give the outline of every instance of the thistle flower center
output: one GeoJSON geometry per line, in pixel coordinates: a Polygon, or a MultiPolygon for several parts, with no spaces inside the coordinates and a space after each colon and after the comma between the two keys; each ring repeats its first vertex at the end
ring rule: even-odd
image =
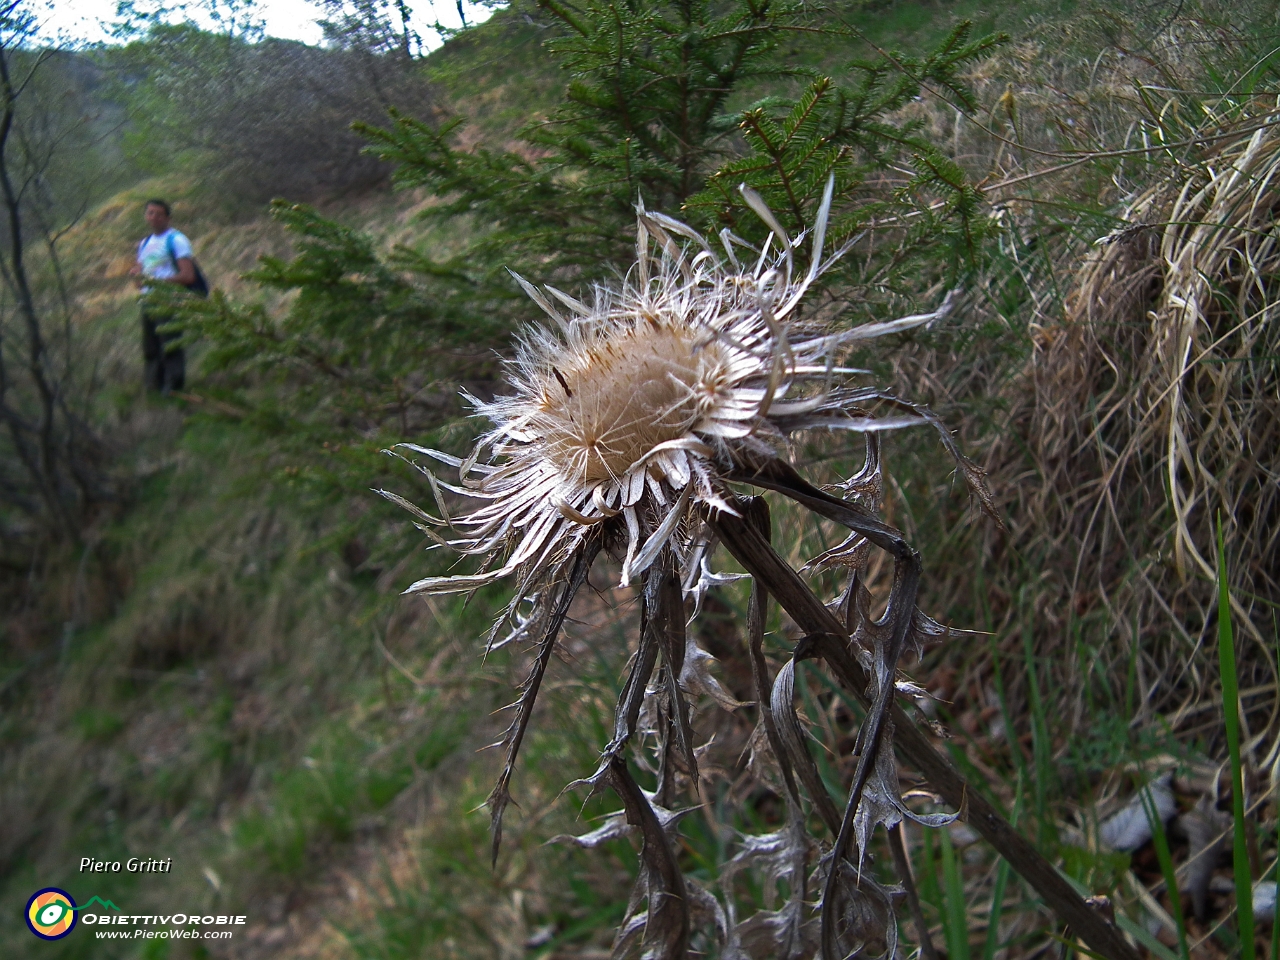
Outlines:
{"type": "Polygon", "coordinates": [[[537,425],[547,455],[564,474],[587,483],[620,478],[657,444],[684,437],[714,404],[716,373],[722,362],[717,344],[699,344],[690,327],[646,320],[633,327],[613,330],[577,351],[566,350],[552,378],[544,384],[537,425]]]}

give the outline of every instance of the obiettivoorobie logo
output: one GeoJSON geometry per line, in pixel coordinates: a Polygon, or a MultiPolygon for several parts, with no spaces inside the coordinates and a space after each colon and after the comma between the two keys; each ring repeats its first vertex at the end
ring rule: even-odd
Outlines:
{"type": "Polygon", "coordinates": [[[96,895],[80,906],[67,891],[54,887],[46,887],[33,894],[28,901],[25,917],[28,927],[34,935],[43,940],[54,941],[67,936],[78,924],[80,912],[84,912],[83,921],[86,925],[111,928],[95,933],[98,939],[231,939],[233,930],[208,928],[215,927],[241,926],[247,923],[246,915],[206,915],[201,913],[143,914],[126,914],[113,902],[96,895]],[[101,905],[98,913],[90,910],[95,904],[101,905]]]}
{"type": "Polygon", "coordinates": [[[33,934],[44,940],[58,940],[66,936],[75,928],[77,920],[77,906],[70,894],[58,888],[51,887],[40,890],[33,894],[27,904],[26,917],[27,925],[33,934]]]}
{"type": "Polygon", "coordinates": [[[33,934],[44,940],[58,940],[68,935],[76,926],[79,912],[88,909],[96,903],[119,912],[119,908],[113,902],[94,896],[84,905],[78,905],[70,894],[59,888],[49,887],[36,892],[28,901],[26,916],[27,925],[33,934]]]}

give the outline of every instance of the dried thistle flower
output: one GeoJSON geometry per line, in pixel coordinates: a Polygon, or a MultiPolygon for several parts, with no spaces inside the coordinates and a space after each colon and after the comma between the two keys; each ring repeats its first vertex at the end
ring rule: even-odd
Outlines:
{"type": "Polygon", "coordinates": [[[822,262],[825,227],[832,192],[829,184],[811,240],[810,268],[801,276],[794,276],[794,252],[805,237],[792,241],[756,194],[743,188],[748,200],[774,231],[751,265],[743,266],[734,249],[753,249],[727,231],[721,234],[726,258],[720,260],[694,230],[662,214],[639,210],[636,264],[618,289],[597,285],[589,306],[553,288],[540,291],[518,276],[516,280],[556,325],[525,331],[508,371],[512,394],[487,403],[470,398],[477,414],[495,424],[465,460],[411,444],[397,445],[459,468],[461,485],[445,484],[428,473],[442,516],[413,511],[428,525],[451,528],[462,536],[439,541],[463,554],[483,556],[481,573],[419,580],[406,593],[463,593],[512,575],[519,583],[508,614],[519,623],[510,640],[527,633],[527,622],[516,617],[522,603],[539,595],[539,587],[558,578],[599,524],[610,524],[626,536],[621,585],[647,571],[665,545],[678,549],[685,591],[696,590],[707,575],[700,537],[697,518],[703,508],[733,512],[726,483],[731,474],[774,458],[790,436],[801,430],[820,428],[871,432],[918,424],[928,415],[910,406],[901,417],[875,419],[857,405],[881,394],[833,386],[835,377],[856,372],[836,365],[836,357],[849,343],[933,321],[949,310],[950,297],[938,311],[835,334],[795,318],[808,288],[842,252],[822,262]],[[472,512],[451,518],[439,494],[440,488],[482,502],[472,512]]]}
{"type": "Polygon", "coordinates": [[[725,955],[844,956],[862,948],[892,954],[897,940],[889,892],[860,871],[870,832],[911,815],[899,797],[892,751],[881,749],[898,659],[905,645],[944,631],[914,608],[920,562],[898,533],[859,504],[827,495],[806,484],[782,458],[789,439],[802,430],[837,429],[867,433],[867,464],[843,489],[875,508],[880,484],[877,432],[924,422],[933,423],[980,494],[980,477],[929,412],[872,390],[847,387],[838,357],[853,342],[930,322],[950,307],[950,296],[938,311],[838,333],[798,316],[804,295],[843,250],[823,261],[824,233],[834,185],[829,182],[811,237],[790,238],[758,196],[744,186],[742,195],[772,231],[760,250],[723,231],[721,257],[694,230],[662,214],[638,209],[637,262],[619,286],[595,286],[590,304],[516,278],[555,326],[525,331],[509,371],[510,395],[472,405],[494,425],[465,460],[411,444],[398,445],[459,469],[459,484],[444,483],[424,468],[440,511],[438,518],[383,490],[383,495],[413,511],[436,543],[482,559],[480,573],[420,579],[406,593],[463,593],[511,576],[515,596],[489,636],[489,645],[536,637],[539,649],[504,740],[507,762],[490,799],[496,857],[511,773],[549,657],[574,595],[600,549],[616,547],[622,557],[621,584],[643,579],[641,640],[617,709],[614,735],[590,784],[611,787],[623,801],[623,813],[579,843],[638,829],[644,842],[639,888],[616,941],[620,953],[640,937],[656,957],[684,956],[696,913],[715,927],[725,955]],[[820,656],[854,657],[870,668],[875,706],[860,736],[860,760],[843,820],[827,796],[805,747],[792,702],[795,660],[770,680],[760,654],[765,596],[757,582],[753,594],[752,656],[762,724],[787,786],[788,827],[744,846],[725,877],[753,865],[788,880],[791,898],[785,909],[736,922],[731,894],[722,902],[680,874],[673,851],[676,771],[696,790],[699,778],[687,694],[705,692],[734,706],[705,669],[709,658],[686,634],[686,602],[723,580],[708,564],[720,520],[764,509],[734,495],[733,481],[775,489],[851,529],[849,538],[814,561],[850,568],[849,587],[841,606],[854,645],[820,656]],[[896,569],[888,610],[879,622],[868,616],[868,595],[856,576],[872,543],[894,554],[896,569]],[[635,782],[620,755],[641,727],[663,744],[655,791],[646,792],[635,782]],[[835,839],[810,877],[814,841],[805,828],[797,777],[835,839]],[[443,491],[478,502],[469,512],[450,516],[443,491]],[[895,416],[876,418],[860,404],[879,399],[897,408],[895,416]],[[821,875],[820,917],[806,894],[821,875]],[[676,744],[681,770],[668,770],[666,743],[676,744]],[[794,262],[808,239],[808,268],[800,274],[794,262]],[[661,655],[659,681],[649,685],[661,655]]]}

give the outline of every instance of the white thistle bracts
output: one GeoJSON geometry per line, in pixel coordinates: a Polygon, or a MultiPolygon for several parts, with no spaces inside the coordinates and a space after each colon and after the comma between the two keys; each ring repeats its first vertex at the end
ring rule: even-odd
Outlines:
{"type": "Polygon", "coordinates": [[[406,593],[466,592],[515,574],[518,584],[509,615],[563,573],[564,565],[601,524],[626,545],[620,580],[624,586],[648,569],[666,544],[675,549],[687,593],[699,593],[705,532],[699,518],[703,510],[731,512],[725,478],[731,470],[777,456],[780,445],[795,431],[818,427],[877,431],[921,422],[915,415],[875,421],[855,405],[869,395],[836,386],[836,378],[854,372],[837,366],[838,353],[851,341],[928,322],[943,311],[837,334],[795,320],[805,293],[841,251],[824,263],[822,249],[831,194],[830,183],[811,236],[809,269],[797,279],[793,271],[794,254],[806,237],[790,240],[759,197],[744,187],[748,202],[774,231],[759,251],[725,231],[719,257],[694,230],[666,216],[638,208],[637,261],[619,286],[595,285],[589,305],[549,286],[541,291],[517,275],[523,290],[554,320],[554,326],[526,329],[508,368],[510,395],[471,405],[494,424],[465,461],[420,446],[399,445],[460,469],[457,486],[430,477],[441,517],[414,510],[428,536],[464,554],[484,557],[480,574],[420,579],[406,593]],[[474,510],[451,517],[446,512],[441,489],[476,501],[474,510]],[[456,536],[445,538],[430,527],[448,527],[456,536]]]}

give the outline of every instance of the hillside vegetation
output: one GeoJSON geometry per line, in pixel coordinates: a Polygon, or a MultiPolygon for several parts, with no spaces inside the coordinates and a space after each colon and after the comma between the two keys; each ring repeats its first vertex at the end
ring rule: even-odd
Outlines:
{"type": "MultiPolygon", "coordinates": [[[[924,559],[919,609],[954,631],[902,667],[929,694],[910,714],[967,777],[1085,895],[1107,896],[1129,944],[1158,960],[1273,956],[1280,744],[1280,336],[1275,319],[1280,260],[1280,21],[1272,4],[1156,3],[1125,11],[1081,5],[867,2],[832,5],[514,4],[420,60],[400,49],[396,31],[350,31],[324,51],[191,27],[153,27],[126,46],[49,60],[42,96],[77,107],[35,131],[80,130],[73,164],[22,173],[57,201],[23,199],[31,276],[60,400],[58,457],[33,474],[16,427],[0,441],[0,889],[11,918],[44,885],[111,899],[135,915],[181,909],[249,915],[227,942],[102,941],[85,928],[46,944],[15,922],[0,927],[5,958],[606,958],[637,903],[640,838],[610,831],[574,842],[620,809],[612,793],[565,789],[597,769],[637,643],[641,588],[618,586],[618,558],[598,558],[549,665],[514,774],[501,847],[491,856],[490,811],[514,699],[537,659],[534,646],[483,647],[512,594],[501,583],[459,596],[401,597],[413,581],[464,570],[421,535],[390,491],[425,508],[458,506],[385,448],[402,440],[465,457],[481,429],[458,394],[493,398],[516,331],[543,316],[506,271],[585,299],[633,263],[636,199],[713,237],[724,228],[758,245],[770,234],[737,184],[751,184],[794,237],[810,226],[833,177],[828,243],[848,250],[815,287],[812,316],[842,328],[950,307],[930,323],[873,341],[848,359],[882,389],[934,411],[941,423],[883,435],[884,488],[845,488],[902,530],[924,559]],[[216,291],[208,302],[174,301],[189,337],[187,388],[166,399],[143,392],[132,261],[146,198],[166,197],[216,291]],[[173,857],[172,874],[80,875],[80,858],[173,857]],[[723,73],[648,78],[636,62],[678,63],[691,48],[723,73]]],[[[748,583],[727,581],[705,596],[690,642],[719,661],[695,702],[701,794],[680,797],[679,870],[762,921],[742,934],[739,957],[780,956],[769,925],[792,892],[774,867],[740,866],[744,839],[783,830],[788,798],[763,732],[747,647],[748,583]]],[[[1037,893],[963,822],[903,832],[925,927],[947,960],[1030,958],[1079,946],[1037,893]]],[[[820,785],[847,796],[863,707],[812,663],[795,669],[795,696],[820,785]]],[[[40,394],[25,362],[22,306],[7,265],[0,328],[5,408],[37,419],[40,394]]],[[[812,432],[791,447],[792,460],[829,492],[864,466],[864,444],[812,432]]],[[[834,529],[776,501],[772,543],[796,570],[842,541],[834,529]]],[[[804,631],[775,611],[763,652],[775,673],[804,631]]],[[[861,575],[877,614],[895,583],[890,559],[875,552],[861,575]]],[[[902,780],[917,814],[948,811],[915,770],[902,780]]],[[[892,852],[880,837],[867,878],[895,884],[892,852]]],[[[804,571],[826,600],[845,589],[841,570],[804,571]]],[[[900,904],[901,951],[915,951],[920,929],[900,904]]],[[[15,71],[36,53],[7,43],[15,71]]],[[[709,934],[694,947],[727,958],[709,934]]]]}

